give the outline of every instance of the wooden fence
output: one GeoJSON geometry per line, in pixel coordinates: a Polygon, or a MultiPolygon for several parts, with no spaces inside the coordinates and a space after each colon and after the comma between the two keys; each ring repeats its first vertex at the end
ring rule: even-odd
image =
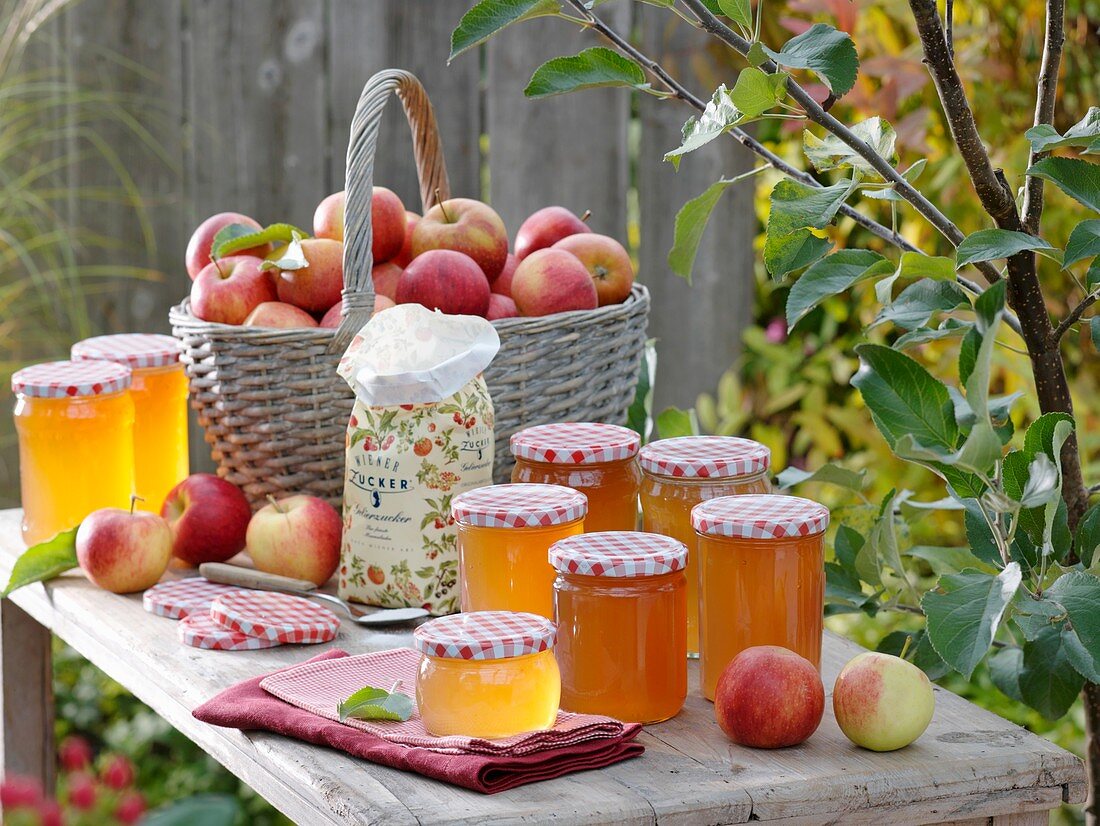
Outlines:
{"type": "MultiPolygon", "coordinates": [[[[285,220],[308,228],[314,206],[325,194],[343,187],[345,143],[356,101],[365,80],[378,69],[403,66],[417,74],[429,90],[441,126],[453,193],[485,198],[499,211],[512,233],[528,213],[549,203],[590,211],[597,231],[635,242],[643,280],[654,294],[650,334],[658,339],[659,362],[656,406],[690,406],[734,362],[752,305],[754,219],[750,186],[738,187],[719,205],[700,251],[693,287],[671,274],[666,263],[675,212],[721,174],[733,175],[751,166],[749,154],[731,141],[718,141],[684,162],[678,174],[660,157],[676,143],[688,110],[681,103],[602,89],[543,101],[527,101],[521,91],[534,68],[547,58],[579,51],[594,40],[563,21],[540,20],[518,26],[447,67],[449,32],[470,2],[457,0],[84,0],[49,23],[33,54],[88,88],[122,90],[150,100],[136,115],[149,137],[143,142],[115,116],[90,125],[121,155],[147,207],[147,232],[127,206],[73,202],[71,220],[122,242],[116,250],[98,254],[101,263],[140,264],[160,274],[157,281],[120,281],[90,299],[104,331],[167,331],[167,311],[190,287],[182,266],[183,250],[192,228],[206,215],[227,209],[250,214],[263,223],[285,220]]],[[[695,32],[658,9],[620,2],[601,8],[703,96],[730,75],[719,56],[703,50],[695,32]]],[[[383,132],[376,177],[419,211],[408,132],[395,102],[383,132]]],[[[70,171],[68,186],[114,185],[115,172],[91,160],[70,171]]],[[[8,449],[0,459],[0,501],[15,496],[14,455],[8,449]]],[[[205,445],[195,433],[193,455],[195,469],[210,467],[205,445]]]]}

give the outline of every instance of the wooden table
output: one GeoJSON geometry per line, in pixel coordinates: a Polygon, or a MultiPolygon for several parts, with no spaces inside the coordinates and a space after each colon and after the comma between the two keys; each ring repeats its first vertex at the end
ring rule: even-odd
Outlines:
{"type": "MultiPolygon", "coordinates": [[[[712,706],[697,694],[698,671],[691,667],[692,693],[682,714],[639,735],[647,750],[642,757],[610,767],[487,796],[351,758],[331,750],[264,733],[241,733],[194,721],[190,710],[231,684],[310,657],[326,646],[294,646],[254,652],[206,652],[178,644],[174,621],[145,613],[139,596],[118,596],[96,589],[76,571],[46,585],[27,586],[0,606],[4,770],[53,776],[50,632],[54,633],[127,688],[293,820],[300,823],[468,824],[527,822],[645,824],[728,824],[757,820],[790,823],[940,823],[1032,825],[1047,822],[1049,809],[1085,798],[1085,772],[1074,755],[938,687],[936,714],[928,731],[913,745],[895,753],[877,754],[853,747],[841,734],[829,710],[818,732],[801,748],[757,752],[732,745],[713,720],[712,706]]],[[[371,632],[345,623],[333,645],[357,653],[408,644],[408,635],[371,632]]],[[[21,546],[17,511],[0,511],[0,577],[5,583],[21,546]]],[[[827,687],[858,647],[835,636],[827,636],[823,668],[827,687]]]]}

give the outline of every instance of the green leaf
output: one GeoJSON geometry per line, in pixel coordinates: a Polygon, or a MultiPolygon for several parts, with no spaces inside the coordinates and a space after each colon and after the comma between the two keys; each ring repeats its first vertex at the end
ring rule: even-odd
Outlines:
{"type": "Polygon", "coordinates": [[[341,722],[349,718],[364,720],[383,720],[403,722],[409,720],[416,707],[411,697],[395,690],[401,683],[397,683],[390,691],[370,686],[359,689],[338,705],[338,715],[341,722]]]}
{"type": "Polygon", "coordinates": [[[1093,262],[1086,273],[1086,288],[1089,292],[1093,292],[1100,288],[1100,258],[1096,258],[1093,262]]]}
{"type": "Polygon", "coordinates": [[[752,25],[752,14],[750,0],[717,0],[717,4],[723,14],[731,20],[747,29],[751,29],[752,25]]]}
{"type": "Polygon", "coordinates": [[[892,271],[892,264],[880,255],[869,250],[855,249],[845,249],[828,256],[811,265],[792,286],[787,298],[786,313],[788,326],[792,327],[802,318],[827,298],[841,293],[865,279],[892,271]]]}
{"type": "Polygon", "coordinates": [[[907,333],[899,337],[892,345],[894,349],[900,349],[942,339],[965,336],[974,327],[971,323],[948,317],[938,328],[922,328],[907,333]]]}
{"type": "Polygon", "coordinates": [[[194,826],[198,824],[205,826],[233,826],[243,814],[239,803],[233,796],[220,794],[203,794],[189,797],[154,809],[140,819],[143,826],[194,826]]]}
{"type": "Polygon", "coordinates": [[[1098,558],[1096,553],[1100,546],[1100,502],[1085,512],[1077,526],[1074,538],[1074,547],[1078,557],[1086,568],[1090,568],[1098,558]]]}
{"type": "Polygon", "coordinates": [[[1027,640],[1023,647],[1022,668],[1019,675],[1019,686],[1024,702],[1041,713],[1045,717],[1053,720],[1064,716],[1083,687],[1084,679],[1072,666],[1059,627],[1052,626],[1043,629],[1034,640],[1027,640]]]}
{"type": "Polygon", "coordinates": [[[775,107],[786,95],[786,82],[789,75],[784,72],[768,74],[757,68],[749,66],[741,71],[730,94],[730,98],[735,106],[748,118],[756,118],[775,107]]]}
{"type": "Polygon", "coordinates": [[[1089,321],[1090,336],[1094,349],[1100,352],[1100,316],[1094,316],[1089,321]]]}
{"type": "Polygon", "coordinates": [[[895,505],[899,498],[898,491],[891,489],[882,500],[879,512],[867,537],[867,542],[877,558],[888,565],[900,579],[905,580],[905,571],[901,559],[895,522],[895,505]]]}
{"type": "Polygon", "coordinates": [[[679,160],[683,155],[696,150],[749,119],[734,103],[726,86],[722,84],[716,89],[707,105],[698,118],[692,116],[683,126],[680,146],[665,153],[664,160],[673,162],[678,167],[679,160]]]}
{"type": "Polygon", "coordinates": [[[1006,258],[1025,250],[1053,250],[1052,246],[1044,240],[1026,233],[999,229],[985,229],[973,233],[965,238],[959,245],[956,252],[956,267],[960,268],[970,263],[1006,258]]]}
{"type": "Polygon", "coordinates": [[[1071,657],[1079,671],[1087,677],[1100,682],[1100,612],[1096,609],[1100,602],[1100,579],[1092,574],[1079,571],[1069,571],[1057,579],[1045,592],[1045,596],[1063,607],[1069,619],[1067,634],[1071,634],[1081,644],[1071,643],[1073,650],[1071,657]]]}
{"type": "Polygon", "coordinates": [[[865,470],[855,471],[847,469],[835,464],[827,463],[812,472],[803,470],[792,466],[779,473],[777,477],[778,486],[780,490],[786,490],[798,484],[812,482],[832,484],[858,492],[863,488],[866,474],[865,470]]]}
{"type": "Polygon", "coordinates": [[[826,255],[834,244],[828,239],[817,236],[808,229],[799,229],[790,233],[781,235],[768,234],[765,242],[764,259],[766,268],[776,279],[803,268],[826,255]]]}
{"type": "Polygon", "coordinates": [[[893,301],[881,309],[874,321],[872,327],[889,321],[906,331],[924,327],[934,314],[953,310],[963,306],[970,306],[966,293],[953,281],[922,279],[910,285],[893,301]]]}
{"type": "Polygon", "coordinates": [[[859,554],[865,544],[865,539],[859,532],[847,525],[841,524],[838,528],[834,541],[834,554],[837,561],[845,571],[859,579],[859,575],[856,563],[859,554]]]}
{"type": "Polygon", "coordinates": [[[953,406],[945,386],[916,361],[888,347],[872,344],[864,344],[856,347],[862,366],[851,381],[860,391],[876,425],[893,449],[901,437],[909,435],[924,447],[939,447],[949,451],[953,449],[958,437],[958,427],[954,417],[953,406]]]}
{"type": "Polygon", "coordinates": [[[1000,691],[1010,698],[1019,702],[1024,703],[1019,684],[1020,672],[1023,668],[1023,650],[1015,646],[1001,648],[988,659],[988,666],[991,680],[1000,691]]]}
{"type": "Polygon", "coordinates": [[[656,339],[651,338],[646,341],[642,355],[634,398],[628,411],[627,426],[638,433],[644,443],[649,441],[653,429],[652,406],[657,359],[656,348],[656,339]]]}
{"type": "Polygon", "coordinates": [[[813,187],[788,179],[784,179],[775,184],[770,197],[771,207],[768,220],[764,254],[766,269],[776,278],[805,267],[824,256],[833,245],[828,239],[816,236],[806,228],[821,229],[829,225],[853,188],[850,182],[841,182],[828,187],[813,187]]]}
{"type": "Polygon", "coordinates": [[[261,265],[262,270],[292,271],[307,268],[309,264],[301,244],[301,237],[296,232],[293,238],[287,246],[280,259],[274,260],[265,260],[261,265]]]}
{"type": "Polygon", "coordinates": [[[787,41],[778,52],[763,45],[764,50],[779,64],[787,68],[813,70],[836,98],[842,97],[853,87],[857,75],[859,62],[855,47],[849,35],[827,25],[818,23],[800,35],[787,41]]]}
{"type": "MultiPolygon", "coordinates": [[[[896,185],[892,183],[887,186],[874,188],[868,187],[862,190],[863,197],[880,200],[899,202],[906,199],[896,191],[896,185]]],[[[917,178],[926,166],[927,160],[922,158],[917,161],[901,174],[904,179],[911,182],[917,178]]],[[[922,253],[908,253],[911,254],[922,255],[922,253]]]]}
{"type": "Polygon", "coordinates": [[[1057,185],[1065,193],[1093,211],[1100,212],[1100,166],[1078,159],[1058,157],[1048,157],[1039,161],[1027,170],[1027,175],[1043,178],[1057,185]]]}
{"type": "Polygon", "coordinates": [[[1095,149],[1095,139],[1100,136],[1100,107],[1091,107],[1082,119],[1067,130],[1064,136],[1059,135],[1053,127],[1047,124],[1040,124],[1026,131],[1025,136],[1029,141],[1033,151],[1037,153],[1065,147],[1089,147],[1095,149]]]}
{"type": "Polygon", "coordinates": [[[991,645],[998,626],[1006,608],[1020,586],[1022,576],[1019,564],[1012,563],[995,577],[976,571],[964,571],[958,574],[941,577],[935,590],[927,592],[922,599],[922,607],[927,618],[927,629],[932,645],[945,662],[968,679],[991,645]]]}
{"type": "Polygon", "coordinates": [[[1064,269],[1082,260],[1100,255],[1100,219],[1083,220],[1072,231],[1067,242],[1063,264],[1064,269]]]}
{"type": "Polygon", "coordinates": [[[270,243],[290,243],[296,234],[301,238],[310,237],[307,233],[290,224],[284,223],[276,223],[258,231],[249,226],[240,224],[231,224],[220,229],[213,239],[211,255],[213,259],[220,259],[246,249],[270,243]]]}
{"type": "Polygon", "coordinates": [[[451,47],[448,62],[464,52],[478,45],[511,24],[535,17],[556,14],[559,10],[559,0],[479,0],[461,19],[451,35],[451,47]]]}
{"type": "Polygon", "coordinates": [[[699,427],[694,410],[683,410],[670,406],[659,414],[656,421],[658,434],[662,439],[699,434],[699,427]]]}
{"type": "Polygon", "coordinates": [[[826,583],[825,597],[828,602],[845,604],[857,609],[862,608],[871,598],[864,593],[858,577],[844,569],[840,564],[829,562],[825,564],[826,583]]]}
{"type": "Polygon", "coordinates": [[[746,55],[747,62],[752,66],[758,68],[768,62],[769,58],[762,45],[759,41],[752,43],[746,55]]]}
{"type": "MultiPolygon", "coordinates": [[[[881,180],[882,176],[861,156],[839,138],[830,133],[823,138],[819,138],[806,129],[803,133],[803,150],[813,166],[820,172],[836,169],[853,168],[865,177],[881,180]]],[[[897,162],[895,129],[887,122],[876,116],[853,125],[850,130],[869,145],[893,167],[897,162]]]]}
{"type": "Polygon", "coordinates": [[[536,69],[524,91],[525,96],[534,99],[542,98],[589,88],[607,87],[648,88],[644,71],[636,62],[606,47],[590,47],[574,55],[554,58],[544,63],[536,69]]]}
{"type": "Polygon", "coordinates": [[[978,558],[969,548],[954,546],[941,547],[937,546],[913,546],[907,551],[908,555],[924,560],[937,576],[954,573],[969,568],[993,574],[999,569],[999,565],[993,566],[978,558]]]}
{"type": "Polygon", "coordinates": [[[1054,462],[1057,458],[1059,452],[1055,450],[1056,438],[1056,432],[1059,424],[1067,425],[1072,429],[1074,422],[1073,418],[1065,413],[1055,412],[1042,415],[1030,424],[1025,434],[1024,443],[1024,452],[1031,458],[1040,453],[1044,453],[1054,462]]]}
{"type": "Polygon", "coordinates": [[[939,680],[952,670],[942,660],[932,647],[924,630],[913,632],[893,631],[881,640],[874,650],[900,657],[908,642],[908,659],[915,665],[925,671],[930,680],[939,680]]]}
{"type": "Polygon", "coordinates": [[[50,580],[61,574],[78,566],[75,545],[77,529],[74,527],[38,544],[28,547],[18,558],[13,567],[11,577],[0,598],[8,597],[14,591],[32,583],[50,580]]]}
{"type": "Polygon", "coordinates": [[[690,283],[695,260],[702,237],[711,215],[718,201],[728,186],[755,175],[759,171],[755,169],[729,179],[721,179],[712,184],[700,195],[684,204],[677,214],[674,226],[674,244],[667,257],[668,264],[674,273],[684,278],[690,283]]]}

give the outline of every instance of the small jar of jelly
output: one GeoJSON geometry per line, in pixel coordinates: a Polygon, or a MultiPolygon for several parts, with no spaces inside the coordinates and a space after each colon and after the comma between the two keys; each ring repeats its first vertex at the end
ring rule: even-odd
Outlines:
{"type": "Polygon", "coordinates": [[[456,735],[497,740],[521,733],[552,728],[557,718],[561,686],[558,667],[553,651],[556,635],[555,627],[547,618],[527,613],[488,611],[452,615],[432,620],[414,629],[415,648],[423,655],[417,676],[416,697],[419,715],[429,733],[436,736],[456,735]]]}

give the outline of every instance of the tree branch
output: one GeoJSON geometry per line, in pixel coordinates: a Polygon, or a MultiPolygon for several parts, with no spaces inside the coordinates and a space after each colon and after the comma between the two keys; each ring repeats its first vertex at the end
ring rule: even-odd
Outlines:
{"type": "Polygon", "coordinates": [[[1054,343],[1057,344],[1073,325],[1077,323],[1088,309],[1100,299],[1100,292],[1095,292],[1088,295],[1072,309],[1053,332],[1052,337],[1054,343]]]}
{"type": "MultiPolygon", "coordinates": [[[[1037,88],[1034,125],[1047,124],[1053,125],[1059,72],[1065,36],[1064,30],[1065,0],[1048,0],[1045,33],[1045,42],[1037,88]]],[[[1022,209],[1023,221],[1027,231],[1034,234],[1038,233],[1044,206],[1044,180],[1037,176],[1029,176],[1026,183],[1022,209]]],[[[1050,153],[1030,151],[1028,162],[1029,168],[1050,153]]]]}
{"type": "Polygon", "coordinates": [[[945,0],[944,24],[945,32],[945,38],[949,54],[954,59],[954,22],[953,18],[954,8],[954,0],[945,0]]]}

